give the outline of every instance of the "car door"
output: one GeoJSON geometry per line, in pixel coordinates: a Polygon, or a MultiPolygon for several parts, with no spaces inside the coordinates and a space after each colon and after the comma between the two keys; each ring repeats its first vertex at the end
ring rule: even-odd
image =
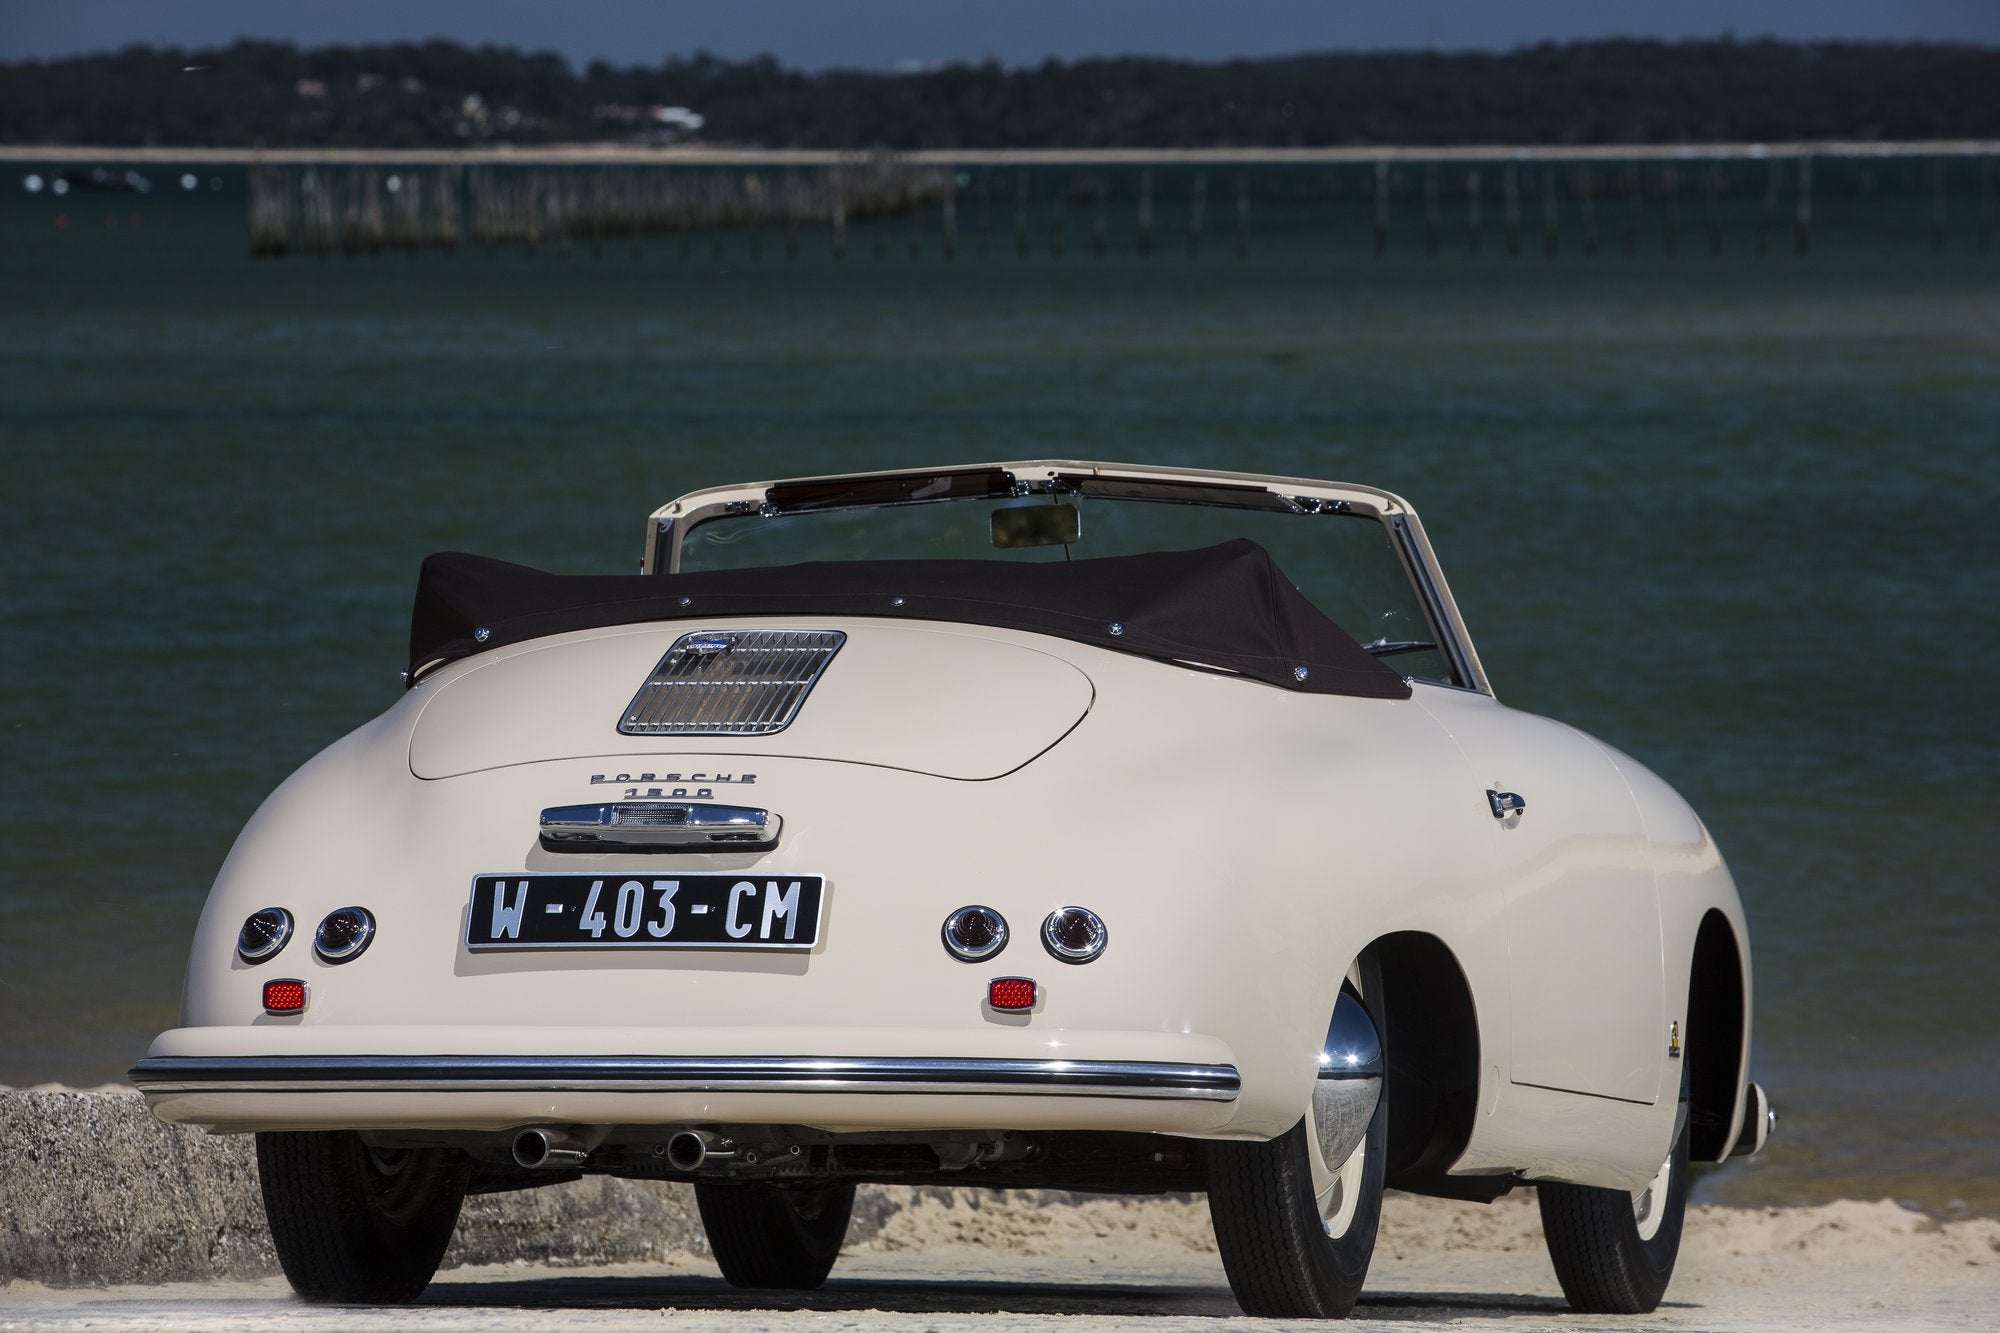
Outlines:
{"type": "Polygon", "coordinates": [[[1468,791],[1466,799],[1488,803],[1491,860],[1502,887],[1511,999],[1511,1080],[1517,1083],[1644,1103],[1657,1100],[1667,1041],[1659,902],[1647,836],[1632,792],[1602,747],[1581,732],[1546,719],[1508,709],[1483,693],[1418,685],[1418,699],[1451,733],[1484,788],[1468,791]]]}

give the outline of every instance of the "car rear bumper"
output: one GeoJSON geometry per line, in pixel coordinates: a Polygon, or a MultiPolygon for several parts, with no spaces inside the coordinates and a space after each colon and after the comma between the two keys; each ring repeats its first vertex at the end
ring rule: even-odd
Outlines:
{"type": "Polygon", "coordinates": [[[836,1132],[919,1128],[1112,1129],[1194,1134],[1221,1130],[1237,1113],[1242,1081],[1234,1064],[1102,1059],[659,1055],[476,1055],[248,1054],[147,1057],[131,1070],[130,1078],[160,1119],[225,1131],[330,1128],[500,1129],[525,1124],[689,1124],[718,1121],[810,1125],[836,1132]]]}
{"type": "Polygon", "coordinates": [[[133,1084],[146,1094],[275,1091],[598,1091],[656,1093],[721,1093],[728,1092],[1082,1096],[1234,1102],[1241,1084],[1233,1066],[1149,1062],[1004,1059],[608,1056],[309,1056],[151,1057],[129,1071],[133,1084]]]}

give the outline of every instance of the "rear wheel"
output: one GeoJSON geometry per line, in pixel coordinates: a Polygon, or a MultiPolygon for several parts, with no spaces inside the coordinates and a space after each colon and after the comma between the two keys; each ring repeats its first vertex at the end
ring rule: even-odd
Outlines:
{"type": "Polygon", "coordinates": [[[1538,1190],[1546,1244],[1560,1285],[1572,1309],[1584,1313],[1637,1314],[1653,1312],[1660,1303],[1675,1267],[1683,1227],[1688,1188],[1689,1163],[1687,1081],[1683,1076],[1678,1134],[1654,1180],[1636,1192],[1565,1184],[1543,1184],[1538,1190]]]}
{"type": "Polygon", "coordinates": [[[352,1131],[264,1132],[256,1135],[260,1182],[274,1247],[291,1286],[308,1302],[399,1303],[414,1300],[430,1282],[451,1238],[464,1195],[468,1169],[463,1157],[442,1148],[395,1150],[373,1149],[352,1131]]]}
{"type": "Polygon", "coordinates": [[[811,1290],[823,1284],[837,1258],[846,1235],[855,1194],[855,1185],[787,1186],[757,1183],[697,1182],[695,1196],[709,1244],[724,1278],[735,1288],[811,1290]]]}
{"type": "MultiPolygon", "coordinates": [[[[1263,1143],[1214,1142],[1206,1149],[1211,1219],[1232,1292],[1247,1315],[1286,1318],[1344,1318],[1352,1311],[1365,1280],[1379,1222],[1386,1158],[1387,1096],[1378,1102],[1363,1140],[1344,1163],[1324,1162],[1309,1114],[1282,1137],[1263,1143]]],[[[1380,1017],[1381,976],[1372,958],[1364,958],[1350,974],[1350,984],[1370,1009],[1386,1052],[1386,1037],[1380,1017]]]]}

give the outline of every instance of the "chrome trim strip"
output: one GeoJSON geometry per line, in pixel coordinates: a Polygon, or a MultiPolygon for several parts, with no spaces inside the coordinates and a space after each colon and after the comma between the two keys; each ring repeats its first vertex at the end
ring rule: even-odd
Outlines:
{"type": "Polygon", "coordinates": [[[629,849],[666,850],[770,850],[778,844],[783,819],[761,808],[686,801],[620,801],[543,808],[539,822],[541,846],[552,852],[597,852],[629,849]]]}
{"type": "Polygon", "coordinates": [[[1390,515],[1386,521],[1395,538],[1409,574],[1421,597],[1436,640],[1457,679],[1452,683],[1484,693],[1478,686],[1479,677],[1447,611],[1445,602],[1406,515],[1390,515]]]}
{"type": "Polygon", "coordinates": [[[128,1072],[132,1084],[147,1093],[398,1091],[541,1091],[849,1093],[908,1095],[1044,1095],[1216,1101],[1236,1100],[1241,1080],[1234,1066],[1130,1061],[1083,1061],[1011,1059],[615,1056],[438,1056],[340,1056],[148,1057],[128,1072]]]}

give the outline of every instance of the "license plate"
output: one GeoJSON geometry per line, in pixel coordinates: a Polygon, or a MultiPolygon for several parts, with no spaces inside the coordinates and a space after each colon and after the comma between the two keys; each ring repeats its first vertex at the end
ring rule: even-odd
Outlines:
{"type": "Polygon", "coordinates": [[[672,875],[614,876],[568,875],[481,875],[474,879],[465,944],[471,950],[577,948],[809,949],[817,943],[823,899],[822,875],[746,876],[730,874],[687,873],[672,875]]]}

